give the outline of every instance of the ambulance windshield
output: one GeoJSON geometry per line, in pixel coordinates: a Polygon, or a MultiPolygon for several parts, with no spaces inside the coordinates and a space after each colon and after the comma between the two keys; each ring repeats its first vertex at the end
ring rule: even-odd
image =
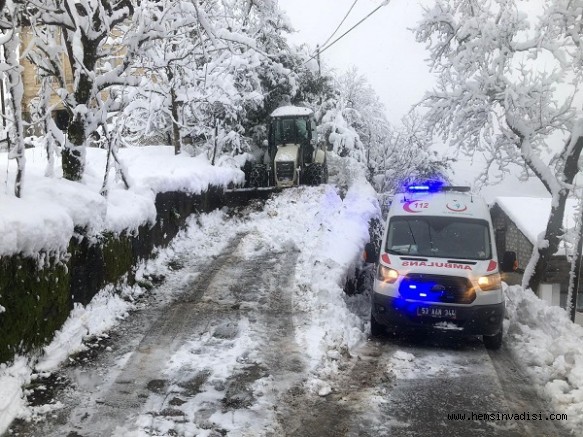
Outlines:
{"type": "Polygon", "coordinates": [[[386,246],[386,252],[399,255],[412,255],[430,257],[478,260],[486,260],[492,257],[488,222],[484,220],[450,217],[429,216],[415,217],[396,216],[390,220],[386,246]]]}

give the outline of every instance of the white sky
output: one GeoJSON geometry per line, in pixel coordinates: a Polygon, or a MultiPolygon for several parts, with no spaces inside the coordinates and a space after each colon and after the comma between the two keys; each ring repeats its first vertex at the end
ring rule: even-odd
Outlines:
{"type": "MultiPolygon", "coordinates": [[[[321,58],[324,66],[342,72],[354,66],[366,77],[385,105],[390,123],[397,124],[410,108],[423,97],[425,91],[432,88],[433,79],[424,60],[427,56],[423,45],[415,42],[413,33],[408,29],[415,26],[421,15],[421,9],[418,0],[392,0],[389,4],[383,7],[330,48],[323,53],[321,58]]],[[[307,43],[312,47],[325,42],[340,22],[352,4],[354,0],[279,0],[279,5],[287,14],[297,32],[290,37],[290,41],[295,44],[307,43]]],[[[359,0],[342,26],[331,41],[341,35],[383,2],[379,0],[359,0]]]]}
{"type": "MultiPolygon", "coordinates": [[[[431,90],[435,81],[425,60],[429,57],[424,45],[416,42],[411,30],[422,17],[422,5],[431,6],[433,0],[391,0],[388,5],[382,7],[373,15],[322,54],[322,60],[325,66],[342,72],[354,66],[366,77],[385,105],[387,117],[396,126],[412,106],[420,101],[426,92],[431,90]]],[[[280,8],[285,11],[297,32],[290,36],[290,43],[297,44],[307,43],[315,49],[316,45],[325,42],[341,21],[355,0],[279,0],[280,8]]],[[[480,192],[491,203],[498,195],[506,195],[510,192],[517,196],[549,196],[539,180],[532,179],[526,183],[519,181],[516,176],[505,176],[503,183],[494,183],[480,192]]],[[[482,171],[484,165],[482,156],[469,157],[461,155],[453,166],[452,175],[454,184],[473,185],[477,174],[482,171]]],[[[331,41],[341,35],[381,4],[383,0],[358,0],[351,13],[331,41]]],[[[437,151],[445,152],[439,140],[435,138],[437,151]]],[[[445,153],[451,155],[455,152],[451,150],[445,153]]],[[[516,174],[521,172],[517,167],[516,174]]]]}

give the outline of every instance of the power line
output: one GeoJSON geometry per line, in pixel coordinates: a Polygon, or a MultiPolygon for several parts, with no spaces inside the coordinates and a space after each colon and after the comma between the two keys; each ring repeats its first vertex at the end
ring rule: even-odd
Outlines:
{"type": "Polygon", "coordinates": [[[319,57],[320,54],[331,47],[337,42],[349,33],[366,20],[380,9],[380,8],[389,4],[389,0],[384,0],[381,4],[353,26],[339,37],[331,43],[322,49],[318,49],[317,53],[304,62],[304,65],[314,58],[319,57]]]}
{"type": "Polygon", "coordinates": [[[354,1],[340,23],[333,32],[328,38],[321,46],[324,47],[332,38],[340,28],[347,18],[354,7],[358,1],[359,0],[354,0],[354,1]]]}

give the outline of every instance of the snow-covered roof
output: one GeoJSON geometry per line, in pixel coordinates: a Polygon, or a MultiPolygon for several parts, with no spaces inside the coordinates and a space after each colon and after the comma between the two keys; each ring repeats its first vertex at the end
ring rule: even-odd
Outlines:
{"type": "MultiPolygon", "coordinates": [[[[550,213],[551,209],[551,198],[517,197],[496,197],[495,202],[508,216],[528,239],[531,243],[535,244],[540,233],[545,231],[550,213]]],[[[565,230],[572,229],[575,225],[577,217],[577,199],[567,199],[563,224],[565,230]]]]}
{"type": "Polygon", "coordinates": [[[276,117],[297,116],[309,116],[313,114],[313,111],[309,108],[293,106],[283,106],[276,109],[271,113],[271,117],[276,117]]]}

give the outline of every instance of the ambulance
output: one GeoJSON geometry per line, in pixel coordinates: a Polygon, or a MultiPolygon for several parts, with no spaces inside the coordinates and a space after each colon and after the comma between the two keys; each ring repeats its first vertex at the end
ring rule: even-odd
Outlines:
{"type": "Polygon", "coordinates": [[[505,310],[504,299],[491,219],[488,207],[477,195],[471,193],[469,187],[452,187],[436,182],[411,185],[394,197],[390,207],[379,254],[372,293],[371,322],[371,334],[376,337],[387,331],[397,332],[407,328],[457,332],[462,334],[483,336],[484,344],[488,349],[498,349],[502,343],[502,328],[505,310]]]}

